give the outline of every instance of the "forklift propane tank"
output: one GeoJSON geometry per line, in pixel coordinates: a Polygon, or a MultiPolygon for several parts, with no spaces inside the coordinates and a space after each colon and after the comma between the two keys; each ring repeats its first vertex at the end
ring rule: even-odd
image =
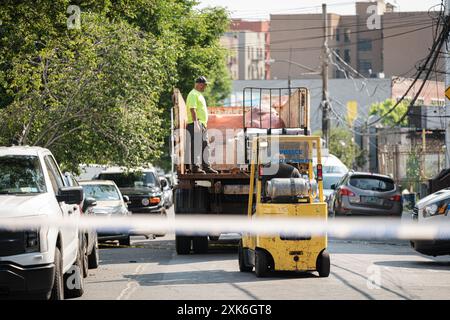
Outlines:
{"type": "Polygon", "coordinates": [[[307,197],[311,194],[314,196],[316,193],[317,187],[317,183],[315,180],[309,181],[308,179],[300,178],[274,178],[267,182],[266,187],[266,195],[273,199],[281,197],[293,197],[298,196],[303,197],[307,197]]]}

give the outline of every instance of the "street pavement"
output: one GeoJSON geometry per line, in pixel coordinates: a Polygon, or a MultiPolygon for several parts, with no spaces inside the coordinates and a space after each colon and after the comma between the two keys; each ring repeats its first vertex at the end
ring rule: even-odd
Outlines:
{"type": "Polygon", "coordinates": [[[154,299],[170,300],[215,299],[227,300],[250,299],[300,300],[309,299],[361,299],[365,300],[382,299],[447,299],[450,295],[450,256],[433,258],[418,254],[405,242],[377,242],[329,240],[329,249],[331,256],[331,273],[329,278],[319,278],[317,273],[273,273],[269,278],[257,279],[253,273],[239,273],[236,246],[231,244],[214,244],[210,246],[210,254],[179,256],[175,253],[174,235],[168,235],[162,238],[148,239],[133,236],[132,247],[120,247],[115,244],[103,246],[100,252],[101,266],[96,270],[90,270],[86,283],[85,293],[81,299],[88,300],[131,300],[154,299]]]}

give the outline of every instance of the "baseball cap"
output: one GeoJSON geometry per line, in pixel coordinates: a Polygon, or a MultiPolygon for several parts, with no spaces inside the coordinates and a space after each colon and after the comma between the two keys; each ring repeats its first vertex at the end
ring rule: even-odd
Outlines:
{"type": "Polygon", "coordinates": [[[202,76],[201,76],[196,79],[196,83],[198,83],[209,84],[209,83],[206,77],[202,76]]]}

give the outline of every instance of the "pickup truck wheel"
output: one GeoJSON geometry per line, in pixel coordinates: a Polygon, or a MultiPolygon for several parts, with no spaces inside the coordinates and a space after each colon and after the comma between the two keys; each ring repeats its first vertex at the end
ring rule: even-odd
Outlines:
{"type": "Polygon", "coordinates": [[[246,265],[245,260],[244,254],[244,250],[242,246],[242,240],[241,240],[238,247],[238,254],[239,268],[240,272],[250,272],[253,270],[253,266],[249,267],[251,266],[246,265]]]}
{"type": "Polygon", "coordinates": [[[75,264],[69,270],[69,272],[64,275],[64,293],[65,297],[70,298],[76,298],[81,297],[84,293],[83,265],[83,258],[81,254],[81,250],[79,250],[75,264]]]}
{"type": "Polygon", "coordinates": [[[269,263],[267,255],[264,251],[260,250],[256,250],[255,259],[255,273],[258,278],[266,277],[269,271],[269,263]]]}
{"type": "Polygon", "coordinates": [[[99,256],[98,241],[96,241],[94,245],[91,253],[88,257],[88,269],[97,269],[99,265],[99,256]]]}
{"type": "Polygon", "coordinates": [[[208,251],[208,237],[206,236],[197,236],[193,238],[193,250],[195,254],[206,254],[208,251]]]}
{"type": "Polygon", "coordinates": [[[124,239],[120,239],[119,241],[119,245],[124,246],[130,246],[131,244],[131,238],[129,235],[128,237],[124,239]]]}
{"type": "Polygon", "coordinates": [[[82,259],[83,259],[82,263],[83,277],[86,278],[87,278],[88,274],[88,263],[89,265],[88,258],[88,240],[86,235],[83,236],[82,254],[82,259]]]}
{"type": "Polygon", "coordinates": [[[316,267],[320,277],[328,277],[330,273],[330,257],[328,252],[326,251],[328,250],[325,250],[321,252],[317,258],[316,267]]]}
{"type": "Polygon", "coordinates": [[[186,236],[176,235],[176,240],[175,238],[176,244],[176,251],[178,255],[186,255],[190,253],[191,245],[191,241],[190,237],[186,236]]]}
{"type": "Polygon", "coordinates": [[[64,283],[62,267],[62,257],[59,248],[55,248],[55,262],[54,260],[55,267],[55,272],[53,286],[50,296],[50,300],[64,300],[64,283]]]}

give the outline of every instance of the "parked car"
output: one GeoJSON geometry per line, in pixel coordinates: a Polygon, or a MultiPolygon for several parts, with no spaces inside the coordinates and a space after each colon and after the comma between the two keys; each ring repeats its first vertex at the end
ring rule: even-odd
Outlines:
{"type": "MultiPolygon", "coordinates": [[[[84,230],[80,230],[80,236],[82,248],[82,252],[84,252],[83,259],[83,274],[85,278],[88,276],[88,270],[98,268],[99,264],[99,252],[98,243],[97,232],[95,228],[84,230]]],[[[85,192],[82,203],[79,207],[80,213],[83,215],[93,215],[91,208],[97,205],[96,200],[90,197],[87,197],[85,192]]],[[[66,172],[64,176],[67,186],[72,187],[80,187],[79,182],[71,174],[66,172]]]]}
{"type": "Polygon", "coordinates": [[[162,176],[162,177],[158,178],[160,179],[160,182],[163,192],[164,199],[165,209],[169,209],[173,204],[173,188],[170,183],[169,180],[162,176]]]}
{"type": "Polygon", "coordinates": [[[342,215],[351,216],[355,215],[370,216],[384,216],[401,217],[403,209],[401,192],[393,180],[388,176],[375,174],[349,171],[342,179],[338,185],[333,185],[331,189],[334,189],[332,204],[332,211],[335,216],[342,215]]]}
{"type": "Polygon", "coordinates": [[[162,187],[154,169],[146,169],[126,170],[118,168],[111,168],[99,174],[98,179],[114,181],[120,190],[122,194],[128,196],[129,199],[128,208],[133,214],[150,214],[165,215],[164,197],[162,187]]]}
{"type": "MultiPolygon", "coordinates": [[[[94,199],[96,203],[96,206],[90,209],[91,214],[98,216],[112,216],[121,217],[130,215],[127,205],[130,199],[126,196],[123,196],[117,186],[113,181],[104,181],[96,180],[94,181],[81,181],[80,184],[83,187],[85,195],[88,198],[94,199]]],[[[121,245],[130,245],[130,236],[129,232],[116,232],[97,230],[98,234],[98,238],[101,242],[109,240],[118,240],[121,245]]]]}
{"type": "MultiPolygon", "coordinates": [[[[450,190],[444,189],[430,195],[417,202],[413,212],[413,220],[414,220],[421,224],[432,222],[440,223],[441,222],[448,222],[450,218],[449,214],[450,202],[450,190]]],[[[431,256],[448,255],[450,254],[450,240],[411,240],[411,246],[420,253],[431,256]]]]}
{"type": "MultiPolygon", "coordinates": [[[[17,295],[45,299],[64,299],[64,297],[80,297],[84,291],[84,282],[81,270],[83,261],[83,253],[80,244],[79,231],[75,224],[69,227],[58,227],[54,226],[18,231],[0,230],[0,295],[15,296],[17,295]]],[[[36,147],[0,147],[0,225],[2,219],[10,218],[19,219],[38,217],[45,219],[60,218],[75,221],[81,214],[79,207],[83,199],[83,191],[81,187],[67,187],[57,163],[49,150],[36,147]]]]}
{"type": "Polygon", "coordinates": [[[332,212],[332,208],[331,204],[334,198],[333,196],[334,192],[332,188],[333,185],[338,185],[339,183],[342,179],[344,175],[345,174],[339,173],[325,173],[327,174],[323,174],[323,191],[325,199],[325,203],[326,201],[328,205],[328,213],[331,214],[332,212]]]}

